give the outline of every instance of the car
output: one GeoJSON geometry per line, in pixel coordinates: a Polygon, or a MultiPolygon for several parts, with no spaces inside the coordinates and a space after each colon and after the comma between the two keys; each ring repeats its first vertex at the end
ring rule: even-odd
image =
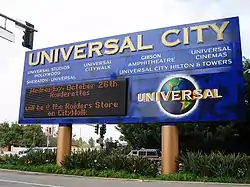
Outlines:
{"type": "Polygon", "coordinates": [[[153,161],[157,161],[157,162],[161,161],[161,151],[158,149],[140,149],[138,150],[131,150],[129,154],[127,155],[130,156],[136,156],[146,158],[153,161]]]}

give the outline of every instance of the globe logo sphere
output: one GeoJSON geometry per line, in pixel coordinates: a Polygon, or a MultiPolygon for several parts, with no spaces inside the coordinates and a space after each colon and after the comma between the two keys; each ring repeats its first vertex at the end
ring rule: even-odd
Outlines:
{"type": "MultiPolygon", "coordinates": [[[[162,99],[159,103],[159,104],[163,112],[172,117],[180,117],[185,116],[192,112],[195,108],[197,104],[198,100],[171,100],[172,96],[170,94],[170,98],[167,102],[162,99]]],[[[194,90],[198,88],[198,87],[195,82],[191,77],[185,76],[177,76],[170,78],[164,82],[161,86],[159,91],[167,93],[173,91],[190,90],[194,90]]]]}

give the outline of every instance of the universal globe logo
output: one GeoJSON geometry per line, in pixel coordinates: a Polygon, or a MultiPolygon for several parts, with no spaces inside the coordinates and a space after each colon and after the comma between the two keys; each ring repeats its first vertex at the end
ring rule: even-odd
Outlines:
{"type": "MultiPolygon", "coordinates": [[[[163,80],[158,89],[158,93],[165,93],[163,99],[157,102],[159,107],[160,107],[161,111],[171,117],[181,117],[189,115],[191,113],[197,108],[198,104],[200,98],[196,98],[198,94],[201,98],[201,90],[200,90],[198,85],[195,81],[194,79],[189,76],[183,75],[178,75],[174,76],[170,76],[163,80]]],[[[208,88],[206,93],[207,97],[211,95],[213,93],[211,92],[208,93],[208,88]]]]}
{"type": "Polygon", "coordinates": [[[204,99],[202,100],[209,99],[221,99],[222,97],[219,92],[218,88],[208,89],[200,89],[198,85],[194,79],[190,76],[184,75],[173,75],[165,78],[161,83],[157,91],[148,93],[138,93],[137,97],[138,102],[157,102],[159,107],[162,112],[170,117],[180,118],[188,115],[192,113],[198,106],[199,100],[204,99]]]}

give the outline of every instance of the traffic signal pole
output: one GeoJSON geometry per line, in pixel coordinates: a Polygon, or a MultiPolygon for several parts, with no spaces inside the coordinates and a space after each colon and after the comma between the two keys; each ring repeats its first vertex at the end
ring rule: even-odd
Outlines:
{"type": "Polygon", "coordinates": [[[1,13],[0,12],[0,16],[15,23],[17,25],[23,28],[26,28],[31,30],[35,32],[39,32],[37,30],[33,28],[18,21],[5,15],[1,13]]]}
{"type": "Polygon", "coordinates": [[[99,128],[99,124],[98,124],[96,125],[95,126],[95,133],[98,135],[100,132],[100,137],[97,141],[97,143],[99,143],[101,147],[102,150],[104,146],[104,145],[103,141],[104,143],[104,136],[106,133],[106,124],[102,124],[99,128]]]}
{"type": "MultiPolygon", "coordinates": [[[[26,21],[25,24],[21,22],[7,16],[1,13],[0,12],[0,17],[2,17],[6,19],[7,20],[14,22],[15,24],[16,25],[20,27],[25,29],[23,39],[22,46],[32,50],[33,48],[33,42],[34,36],[34,32],[38,32],[35,28],[34,30],[34,25],[26,21]]],[[[7,31],[6,28],[1,28],[3,29],[7,31]]]]}
{"type": "Polygon", "coordinates": [[[100,139],[99,143],[100,141],[101,150],[103,150],[104,144],[104,136],[106,133],[106,124],[102,124],[102,126],[100,128],[100,139]]]}
{"type": "Polygon", "coordinates": [[[53,136],[52,129],[51,127],[47,127],[46,130],[47,143],[47,147],[49,147],[50,141],[50,136],[53,136]]]}

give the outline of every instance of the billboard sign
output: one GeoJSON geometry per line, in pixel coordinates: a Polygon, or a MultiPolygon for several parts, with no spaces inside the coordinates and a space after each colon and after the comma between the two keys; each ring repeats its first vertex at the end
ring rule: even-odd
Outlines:
{"type": "Polygon", "coordinates": [[[244,95],[241,46],[240,37],[239,21],[238,17],[227,18],[150,30],[85,41],[52,47],[34,50],[26,52],[22,86],[19,119],[19,123],[39,123],[43,124],[64,123],[143,123],[156,122],[161,123],[223,121],[240,120],[244,118],[244,95]]]}

